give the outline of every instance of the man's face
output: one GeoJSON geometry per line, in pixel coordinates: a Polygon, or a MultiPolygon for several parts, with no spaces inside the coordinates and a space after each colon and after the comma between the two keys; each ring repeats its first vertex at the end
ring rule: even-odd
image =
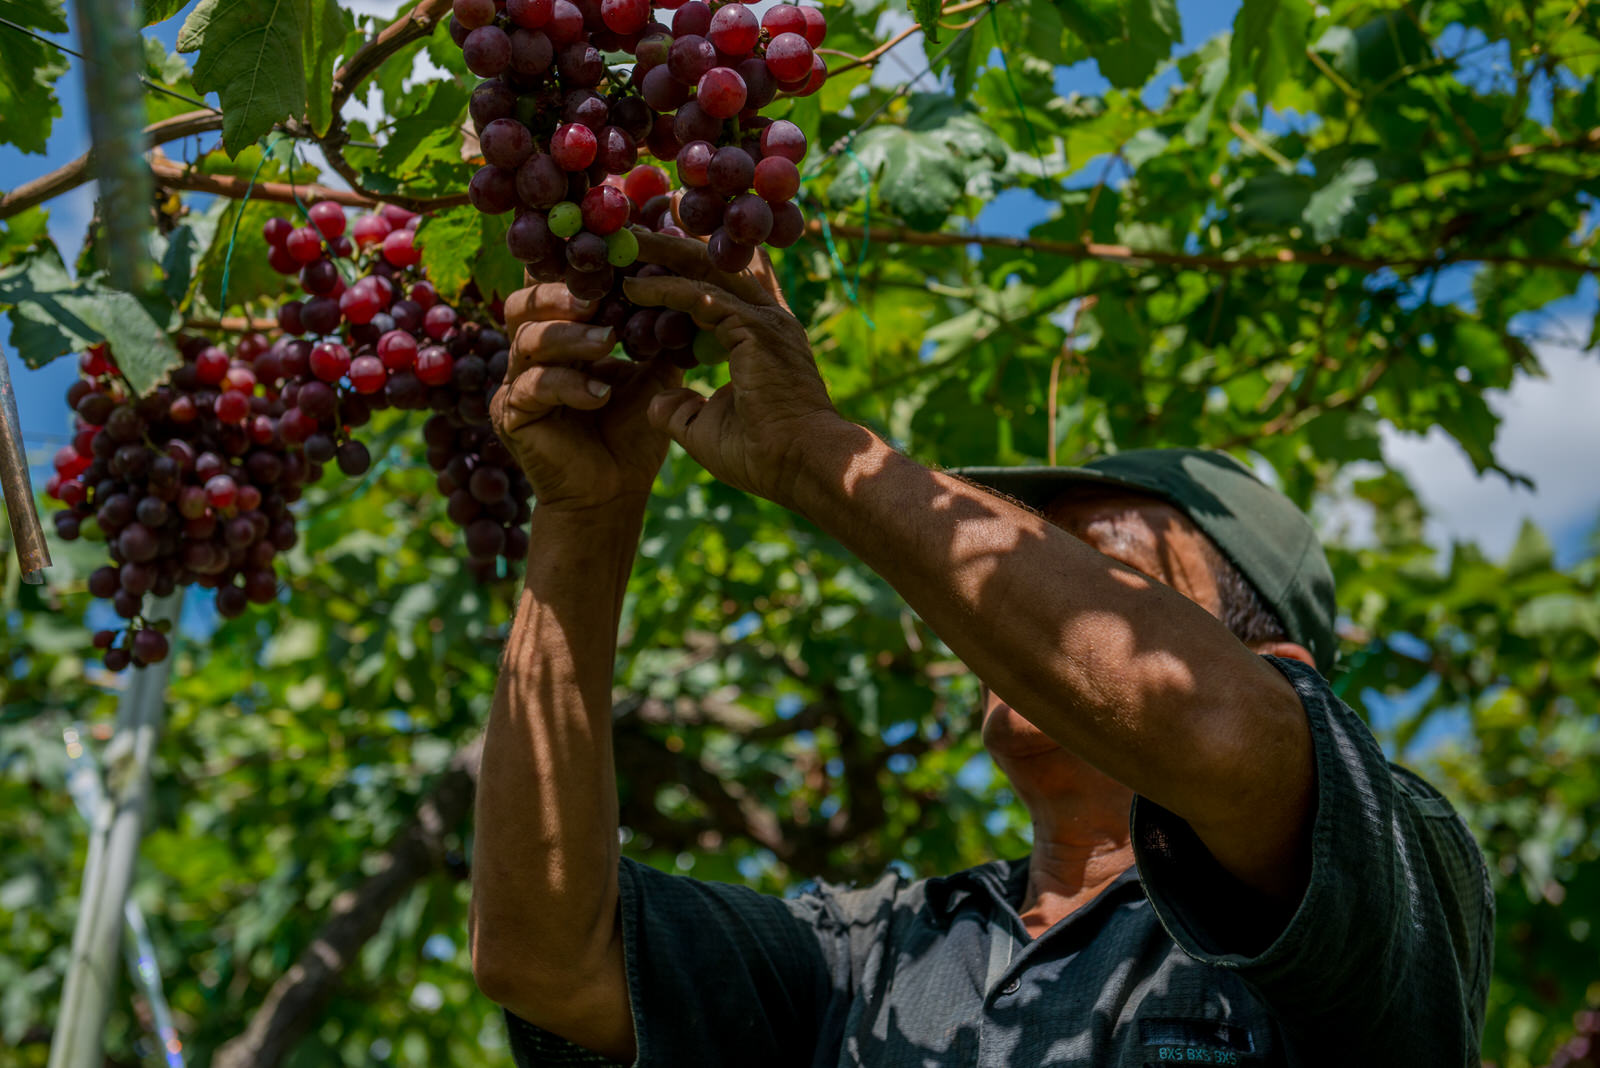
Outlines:
{"type": "MultiPolygon", "coordinates": [[[[1103,554],[1174,589],[1220,617],[1221,601],[1205,536],[1182,512],[1158,499],[1138,494],[1092,487],[1068,492],[1043,512],[1047,519],[1103,554]]],[[[1056,743],[986,688],[982,735],[985,746],[1014,781],[1021,762],[1065,755],[1056,743]]]]}

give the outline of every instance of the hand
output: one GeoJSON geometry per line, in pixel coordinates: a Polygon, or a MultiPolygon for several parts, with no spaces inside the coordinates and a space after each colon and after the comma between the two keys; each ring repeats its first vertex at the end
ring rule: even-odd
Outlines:
{"type": "Polygon", "coordinates": [[[720,481],[792,507],[793,488],[805,461],[805,446],[818,429],[843,422],[830,400],[813,358],[806,330],[785,305],[764,255],[749,270],[732,275],[712,268],[702,242],[640,231],[640,259],[670,268],[675,275],[625,279],[624,294],[639,305],[669,307],[691,314],[701,329],[711,331],[730,354],[731,381],[708,398],[690,389],[663,390],[648,407],[651,425],[666,433],[720,481]]]}
{"type": "Polygon", "coordinates": [[[491,400],[492,423],[532,484],[538,507],[583,510],[630,499],[642,507],[671,442],[665,433],[651,426],[645,412],[659,391],[679,385],[682,373],[664,360],[640,363],[609,357],[616,340],[613,330],[584,323],[595,304],[578,300],[561,284],[542,284],[515,292],[506,302],[507,326],[513,337],[506,380],[491,400]]]}

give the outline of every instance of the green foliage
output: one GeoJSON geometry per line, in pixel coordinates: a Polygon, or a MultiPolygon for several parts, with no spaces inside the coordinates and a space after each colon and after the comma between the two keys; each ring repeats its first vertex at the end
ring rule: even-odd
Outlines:
{"type": "MultiPolygon", "coordinates": [[[[54,120],[62,113],[53,88],[56,81],[67,69],[65,57],[50,45],[18,32],[9,31],[0,35],[0,143],[8,143],[23,152],[42,154],[54,120]]],[[[64,33],[68,30],[63,0],[0,0],[0,17],[27,28],[48,33],[64,33]]]]}
{"type": "Polygon", "coordinates": [[[185,21],[178,39],[179,52],[197,52],[193,84],[203,92],[217,92],[224,115],[223,145],[233,157],[281,121],[307,114],[318,133],[328,128],[332,64],[353,23],[334,0],[291,0],[265,5],[249,0],[201,0],[185,21]]]}

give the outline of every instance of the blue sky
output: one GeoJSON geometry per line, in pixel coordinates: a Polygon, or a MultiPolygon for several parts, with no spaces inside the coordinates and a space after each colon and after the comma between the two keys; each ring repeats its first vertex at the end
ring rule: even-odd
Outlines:
{"type": "MultiPolygon", "coordinates": [[[[1441,544],[1455,538],[1480,541],[1492,554],[1507,549],[1524,515],[1533,517],[1551,533],[1566,560],[1576,557],[1600,512],[1600,491],[1583,457],[1600,455],[1600,422],[1591,418],[1589,398],[1600,396],[1600,360],[1587,353],[1552,347],[1541,352],[1551,373],[1549,379],[1524,381],[1492,403],[1505,416],[1500,449],[1509,467],[1529,474],[1540,484],[1537,492],[1509,488],[1498,479],[1478,480],[1456,446],[1438,433],[1422,438],[1392,434],[1385,439],[1389,458],[1413,477],[1435,517],[1432,532],[1441,544]]],[[[5,349],[17,391],[25,438],[43,464],[71,430],[63,395],[75,372],[69,359],[36,371],[24,369],[9,348],[9,325],[0,316],[0,349],[5,349]]],[[[57,83],[63,109],[44,156],[26,156],[0,145],[0,188],[12,188],[76,157],[87,148],[87,123],[78,71],[74,68],[57,83]]],[[[1179,0],[1186,50],[1230,27],[1239,4],[1233,0],[1179,0]]],[[[91,185],[51,202],[52,233],[69,258],[75,254],[94,203],[91,185]]],[[[1020,192],[999,197],[980,217],[981,229],[997,233],[1021,233],[1042,217],[1040,203],[1020,192]]],[[[1588,284],[1581,295],[1557,308],[1558,323],[1584,339],[1596,309],[1596,289],[1588,284]]],[[[1107,87],[1091,62],[1058,71],[1057,89],[1093,93],[1107,87]]],[[[925,65],[915,37],[898,48],[897,64],[884,64],[878,76],[896,81],[925,65]]],[[[171,49],[182,21],[181,15],[151,30],[171,49]]],[[[393,0],[358,0],[350,6],[380,14],[396,6],[393,0]]]]}

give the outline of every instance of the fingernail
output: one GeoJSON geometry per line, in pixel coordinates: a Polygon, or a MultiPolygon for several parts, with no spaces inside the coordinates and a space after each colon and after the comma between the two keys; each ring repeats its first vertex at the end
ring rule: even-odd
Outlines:
{"type": "Polygon", "coordinates": [[[603,342],[609,339],[612,333],[611,328],[602,326],[590,326],[584,332],[586,340],[595,343],[603,342]]]}
{"type": "Polygon", "coordinates": [[[598,380],[589,380],[587,387],[589,392],[594,396],[598,398],[603,398],[611,391],[611,385],[598,380]]]}

